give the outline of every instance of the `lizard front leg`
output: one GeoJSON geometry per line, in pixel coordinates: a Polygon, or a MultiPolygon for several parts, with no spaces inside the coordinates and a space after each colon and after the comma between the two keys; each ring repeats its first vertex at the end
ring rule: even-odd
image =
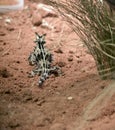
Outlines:
{"type": "Polygon", "coordinates": [[[35,76],[36,75],[40,75],[41,73],[41,69],[39,69],[38,67],[36,68],[29,73],[29,76],[30,78],[35,76]]]}

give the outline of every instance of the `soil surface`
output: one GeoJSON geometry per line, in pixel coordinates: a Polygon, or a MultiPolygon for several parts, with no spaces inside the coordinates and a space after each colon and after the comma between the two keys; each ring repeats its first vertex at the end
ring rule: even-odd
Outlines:
{"type": "Polygon", "coordinates": [[[38,9],[38,3],[40,2],[35,3],[31,0],[26,0],[24,9],[20,11],[11,12],[6,14],[1,14],[0,17],[0,81],[0,130],[115,130],[115,81],[109,80],[101,80],[98,74],[96,69],[96,65],[93,58],[87,49],[82,43],[79,38],[69,27],[69,26],[59,15],[52,11],[50,13],[41,9],[38,9]],[[54,59],[52,64],[61,67],[62,74],[59,76],[52,75],[46,80],[41,89],[37,84],[39,77],[40,76],[36,76],[32,78],[28,78],[28,74],[33,68],[33,66],[30,66],[28,62],[28,57],[31,51],[32,52],[35,45],[34,41],[35,39],[35,32],[38,32],[40,35],[46,33],[46,46],[50,51],[53,55],[54,59]]]}
{"type": "Polygon", "coordinates": [[[18,3],[18,0],[1,0],[0,3],[0,5],[14,5],[18,3]]]}

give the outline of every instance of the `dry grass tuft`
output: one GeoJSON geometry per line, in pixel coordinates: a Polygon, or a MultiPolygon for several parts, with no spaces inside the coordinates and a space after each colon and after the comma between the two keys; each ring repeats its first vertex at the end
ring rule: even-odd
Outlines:
{"type": "Polygon", "coordinates": [[[57,10],[62,16],[65,20],[69,22],[69,24],[76,33],[87,47],[91,53],[95,60],[97,67],[99,73],[102,78],[115,78],[113,75],[113,74],[115,70],[115,22],[111,17],[108,12],[106,6],[101,3],[97,0],[47,0],[49,3],[51,5],[57,9],[57,10]]]}

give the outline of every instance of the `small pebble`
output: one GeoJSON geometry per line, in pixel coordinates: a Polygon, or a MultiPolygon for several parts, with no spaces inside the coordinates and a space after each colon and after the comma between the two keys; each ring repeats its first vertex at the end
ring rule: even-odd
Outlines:
{"type": "Polygon", "coordinates": [[[70,57],[69,56],[68,61],[73,61],[73,59],[74,58],[70,57]]]}
{"type": "Polygon", "coordinates": [[[59,67],[65,67],[66,63],[61,61],[57,63],[59,67]]]}
{"type": "Polygon", "coordinates": [[[36,12],[34,12],[33,15],[32,20],[33,26],[40,26],[42,23],[42,18],[40,14],[36,12]]]}
{"type": "Polygon", "coordinates": [[[74,98],[70,96],[66,98],[69,100],[72,100],[74,98]]]}
{"type": "Polygon", "coordinates": [[[62,48],[59,48],[54,51],[56,53],[61,53],[62,55],[63,51],[60,49],[62,48]]]}
{"type": "Polygon", "coordinates": [[[71,54],[75,53],[71,50],[68,52],[71,54]]]}
{"type": "Polygon", "coordinates": [[[81,59],[77,59],[77,63],[81,63],[83,61],[81,59]]]}
{"type": "Polygon", "coordinates": [[[13,31],[16,30],[12,27],[8,27],[7,30],[9,31],[13,31]]]}
{"type": "Polygon", "coordinates": [[[6,20],[5,18],[5,23],[11,23],[11,19],[7,18],[6,20]]]}

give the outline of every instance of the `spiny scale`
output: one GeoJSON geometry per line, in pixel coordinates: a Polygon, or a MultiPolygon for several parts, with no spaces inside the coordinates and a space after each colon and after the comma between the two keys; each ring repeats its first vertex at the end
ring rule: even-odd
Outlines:
{"type": "Polygon", "coordinates": [[[30,76],[31,77],[35,76],[36,75],[40,75],[40,78],[38,82],[38,85],[41,86],[45,80],[49,77],[50,74],[55,73],[60,74],[60,72],[59,67],[53,66],[51,66],[52,61],[53,59],[52,55],[44,46],[45,42],[46,44],[45,38],[45,34],[41,35],[41,37],[38,33],[34,33],[36,34],[36,40],[34,41],[36,44],[36,45],[33,52],[30,54],[28,60],[30,65],[35,65],[36,68],[35,69],[31,71],[30,76]]]}

